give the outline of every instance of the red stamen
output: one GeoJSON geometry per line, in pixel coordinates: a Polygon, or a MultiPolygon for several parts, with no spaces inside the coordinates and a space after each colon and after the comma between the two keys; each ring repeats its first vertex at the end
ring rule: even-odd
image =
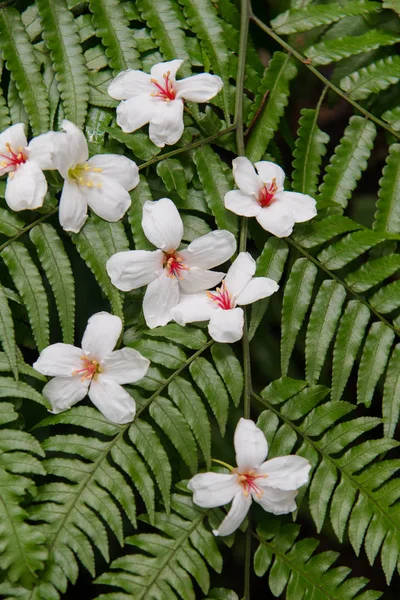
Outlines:
{"type": "Polygon", "coordinates": [[[175,277],[179,279],[182,279],[181,271],[188,271],[189,267],[183,263],[182,258],[176,253],[164,253],[164,259],[166,272],[167,276],[171,277],[175,277]]]}
{"type": "Polygon", "coordinates": [[[18,154],[13,151],[9,143],[5,144],[8,154],[0,154],[0,159],[4,159],[0,161],[0,171],[5,169],[12,170],[16,170],[20,164],[24,164],[26,162],[27,158],[22,151],[22,148],[19,149],[18,154]]]}
{"type": "Polygon", "coordinates": [[[261,487],[255,483],[257,479],[263,479],[268,477],[267,473],[258,475],[253,471],[250,471],[242,473],[238,473],[239,484],[243,487],[244,492],[247,497],[250,492],[254,492],[256,496],[260,497],[263,495],[263,491],[261,487]]]}
{"type": "Polygon", "coordinates": [[[231,296],[228,291],[226,287],[225,281],[223,281],[221,287],[222,288],[216,288],[216,292],[207,292],[208,298],[214,301],[218,306],[220,308],[224,310],[229,310],[234,308],[235,306],[231,296]]]}
{"type": "Polygon", "coordinates": [[[152,95],[160,98],[165,101],[170,101],[176,99],[176,94],[174,90],[172,81],[170,79],[170,71],[169,71],[163,75],[164,81],[164,87],[155,79],[151,79],[151,83],[153,83],[159,91],[153,94],[152,95]]]}
{"type": "Polygon", "coordinates": [[[260,193],[258,199],[260,206],[265,207],[269,206],[273,201],[278,188],[275,177],[270,185],[265,184],[260,193]]]}
{"type": "Polygon", "coordinates": [[[101,371],[100,366],[97,360],[92,360],[85,356],[81,356],[81,360],[84,365],[83,369],[73,371],[72,375],[82,374],[81,380],[83,381],[87,379],[91,380],[101,371]]]}

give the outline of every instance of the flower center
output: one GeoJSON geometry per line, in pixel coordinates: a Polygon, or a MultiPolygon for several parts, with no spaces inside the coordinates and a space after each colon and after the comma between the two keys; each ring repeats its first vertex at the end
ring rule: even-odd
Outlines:
{"type": "Polygon", "coordinates": [[[176,95],[173,85],[173,83],[170,77],[171,74],[169,70],[168,72],[163,74],[164,83],[160,84],[156,79],[152,78],[151,83],[156,87],[158,91],[150,94],[154,97],[158,97],[167,102],[175,99],[176,95]]]}
{"type": "Polygon", "coordinates": [[[4,171],[8,170],[15,171],[19,166],[27,161],[27,157],[24,153],[22,147],[19,147],[17,153],[13,151],[10,144],[6,142],[5,146],[7,149],[7,154],[0,154],[0,171],[4,171]]]}
{"type": "Polygon", "coordinates": [[[182,259],[178,253],[172,252],[164,252],[164,262],[167,276],[172,278],[175,277],[179,279],[183,279],[181,272],[184,271],[188,271],[189,267],[183,263],[182,259]]]}
{"type": "Polygon", "coordinates": [[[225,281],[223,281],[220,288],[216,288],[216,292],[207,292],[208,298],[215,302],[219,308],[225,310],[229,310],[235,308],[235,304],[231,296],[228,291],[226,286],[225,281]]]}
{"type": "Polygon", "coordinates": [[[235,470],[237,472],[238,480],[239,484],[242,486],[245,496],[248,496],[250,492],[254,492],[257,497],[261,497],[264,492],[262,488],[256,483],[257,479],[264,479],[269,476],[266,474],[260,474],[258,475],[252,470],[245,472],[240,473],[235,470]]]}
{"type": "Polygon", "coordinates": [[[273,177],[271,185],[265,184],[260,193],[258,198],[258,202],[261,207],[266,207],[270,205],[273,201],[278,188],[275,177],[274,179],[273,177]]]}
{"type": "Polygon", "coordinates": [[[95,379],[98,374],[102,372],[99,362],[96,360],[92,360],[86,356],[80,356],[82,362],[83,368],[78,370],[73,371],[72,375],[82,374],[81,381],[83,381],[86,379],[90,380],[95,379]]]}
{"type": "Polygon", "coordinates": [[[68,177],[74,181],[77,185],[81,186],[85,186],[89,188],[95,187],[99,188],[103,187],[102,186],[101,182],[94,181],[91,175],[93,173],[100,173],[104,169],[97,167],[90,167],[88,163],[78,164],[68,170],[68,177]]]}

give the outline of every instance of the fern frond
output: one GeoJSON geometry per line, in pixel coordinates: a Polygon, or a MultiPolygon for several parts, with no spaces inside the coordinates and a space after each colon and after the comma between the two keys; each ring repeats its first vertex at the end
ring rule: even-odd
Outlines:
{"type": "Polygon", "coordinates": [[[185,171],[183,165],[178,159],[170,158],[159,162],[156,169],[158,174],[161,178],[166,188],[170,192],[177,192],[180,197],[185,200],[187,197],[187,185],[185,171]]]}
{"type": "Polygon", "coordinates": [[[216,418],[220,428],[221,434],[224,435],[228,416],[229,406],[229,398],[224,383],[211,363],[202,357],[198,357],[190,366],[190,373],[193,379],[205,397],[216,418]]]}
{"type": "Polygon", "coordinates": [[[318,179],[322,158],[326,152],[326,145],[329,141],[329,136],[318,128],[317,122],[319,111],[315,109],[302,109],[299,123],[298,136],[296,140],[296,147],[293,153],[294,159],[293,163],[292,186],[294,191],[302,193],[306,193],[312,196],[317,193],[318,183],[318,179]]]}
{"type": "Polygon", "coordinates": [[[368,333],[365,343],[358,373],[357,388],[357,401],[364,404],[368,407],[370,406],[376,385],[386,366],[392,344],[394,340],[394,332],[382,323],[373,323],[368,333]]]}
{"type": "Polygon", "coordinates": [[[15,379],[18,379],[17,358],[17,348],[15,340],[15,336],[14,325],[12,315],[4,288],[0,285],[0,341],[3,347],[10,369],[13,374],[15,379]]]}
{"type": "Polygon", "coordinates": [[[400,106],[390,110],[388,110],[383,113],[382,118],[383,120],[387,121],[390,125],[395,131],[399,131],[400,129],[400,106]]]}
{"type": "Polygon", "coordinates": [[[388,366],[384,386],[382,405],[382,412],[384,423],[384,432],[387,437],[393,437],[395,432],[396,426],[399,420],[400,410],[400,345],[398,344],[394,347],[388,366]]]}
{"type": "Polygon", "coordinates": [[[400,233],[400,144],[392,144],[389,149],[389,153],[386,160],[386,165],[383,170],[383,175],[379,182],[379,187],[377,209],[375,216],[374,229],[378,231],[384,231],[400,233]]]}
{"type": "Polygon", "coordinates": [[[400,79],[400,57],[396,56],[390,56],[352,73],[341,80],[339,86],[355,100],[365,99],[372,94],[376,94],[392,85],[396,84],[400,79]]]}

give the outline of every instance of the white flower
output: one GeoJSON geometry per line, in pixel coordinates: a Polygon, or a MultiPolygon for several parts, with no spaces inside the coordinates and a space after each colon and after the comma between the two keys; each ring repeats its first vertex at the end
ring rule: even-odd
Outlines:
{"type": "Polygon", "coordinates": [[[204,73],[176,81],[175,76],[177,71],[183,62],[182,60],[174,60],[156,64],[151,68],[150,75],[138,70],[127,70],[120,73],[112,82],[108,88],[109,95],[115,99],[122,101],[117,108],[117,122],[124,132],[130,133],[149,123],[149,137],[156,146],[162,147],[174,144],[181,138],[184,129],[183,118],[184,100],[196,102],[206,102],[215,96],[223,87],[223,83],[219,76],[204,73]]]}
{"type": "Polygon", "coordinates": [[[218,529],[213,531],[214,535],[226,536],[232,533],[240,526],[247,514],[253,499],[266,511],[277,515],[286,514],[296,510],[295,498],[299,488],[307,482],[311,465],[306,459],[296,455],[292,455],[275,458],[265,461],[268,453],[268,444],[262,431],[250,420],[241,418],[236,428],[234,439],[237,467],[228,474],[210,472],[195,475],[188,483],[188,488],[194,493],[193,498],[194,503],[204,508],[214,508],[227,504],[233,500],[230,510],[218,529]]]}
{"type": "Polygon", "coordinates": [[[249,253],[241,252],[234,261],[220,287],[213,291],[182,295],[180,303],[171,310],[171,315],[174,320],[182,325],[192,322],[209,320],[208,330],[211,337],[218,342],[231,343],[238,341],[243,336],[244,312],[238,305],[246,305],[271,295],[279,289],[279,285],[272,279],[264,277],[253,277],[256,269],[256,263],[249,253]]]}
{"type": "Polygon", "coordinates": [[[56,414],[68,409],[88,395],[93,404],[112,422],[120,424],[128,423],[134,419],[136,408],[135,400],[120,385],[136,382],[144,377],[151,362],[134,349],[128,348],[113,351],[122,330],[122,323],[121,319],[106,312],[99,312],[90,317],[82,339],[82,349],[69,344],[57,343],[49,346],[43,350],[33,367],[42,374],[55,377],[44,386],[43,393],[49,400],[52,406],[52,412],[56,414]]]}
{"type": "Polygon", "coordinates": [[[47,181],[42,171],[55,168],[50,155],[51,148],[44,134],[35,138],[28,144],[24,131],[24,123],[19,123],[8,128],[0,134],[0,176],[8,174],[5,196],[5,200],[10,208],[15,211],[19,211],[27,209],[36,209],[42,206],[47,189],[47,181]]]}
{"type": "Polygon", "coordinates": [[[121,219],[131,204],[129,191],[139,184],[139,176],[137,164],[123,155],[107,154],[96,155],[89,159],[88,145],[83,132],[70,121],[64,120],[62,126],[65,133],[51,132],[45,134],[52,143],[53,147],[52,158],[56,167],[65,180],[61,196],[59,208],[59,217],[60,223],[64,230],[78,233],[86,220],[88,206],[99,216],[108,222],[115,222],[121,219]]]}
{"type": "Polygon", "coordinates": [[[164,198],[153,202],[147,201],[143,206],[142,227],[147,238],[159,250],[151,251],[138,250],[115,253],[106,263],[107,271],[113,284],[120,290],[127,291],[148,285],[143,302],[143,310],[147,325],[151,328],[167,324],[171,319],[170,310],[179,303],[181,292],[191,293],[200,291],[216,285],[223,277],[225,273],[208,270],[230,259],[236,249],[236,241],[234,235],[224,230],[213,231],[195,240],[184,250],[178,250],[183,236],[183,224],[176,206],[170,199],[164,198]]]}
{"type": "Polygon", "coordinates": [[[233,190],[226,193],[224,201],[226,208],[239,215],[256,218],[260,225],[267,231],[278,237],[286,237],[291,234],[295,223],[308,221],[317,215],[316,202],[312,197],[304,194],[292,192],[285,192],[283,187],[285,174],[282,168],[271,162],[263,161],[255,163],[258,174],[249,160],[244,157],[239,157],[233,160],[233,175],[239,190],[233,190]]]}

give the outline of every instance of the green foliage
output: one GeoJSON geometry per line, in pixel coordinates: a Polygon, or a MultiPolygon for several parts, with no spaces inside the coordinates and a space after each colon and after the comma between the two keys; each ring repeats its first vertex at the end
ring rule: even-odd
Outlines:
{"type": "Polygon", "coordinates": [[[350,95],[355,100],[365,99],[369,96],[387,88],[391,85],[396,84],[400,79],[400,57],[396,56],[390,56],[353,73],[341,80],[340,87],[350,95]]]}
{"type": "Polygon", "coordinates": [[[317,127],[318,110],[308,109],[302,109],[302,116],[299,120],[299,127],[295,150],[293,154],[295,159],[293,162],[294,169],[292,179],[292,183],[294,191],[302,193],[306,193],[312,196],[317,192],[318,179],[322,158],[326,152],[326,145],[329,140],[329,136],[317,127]]]}

